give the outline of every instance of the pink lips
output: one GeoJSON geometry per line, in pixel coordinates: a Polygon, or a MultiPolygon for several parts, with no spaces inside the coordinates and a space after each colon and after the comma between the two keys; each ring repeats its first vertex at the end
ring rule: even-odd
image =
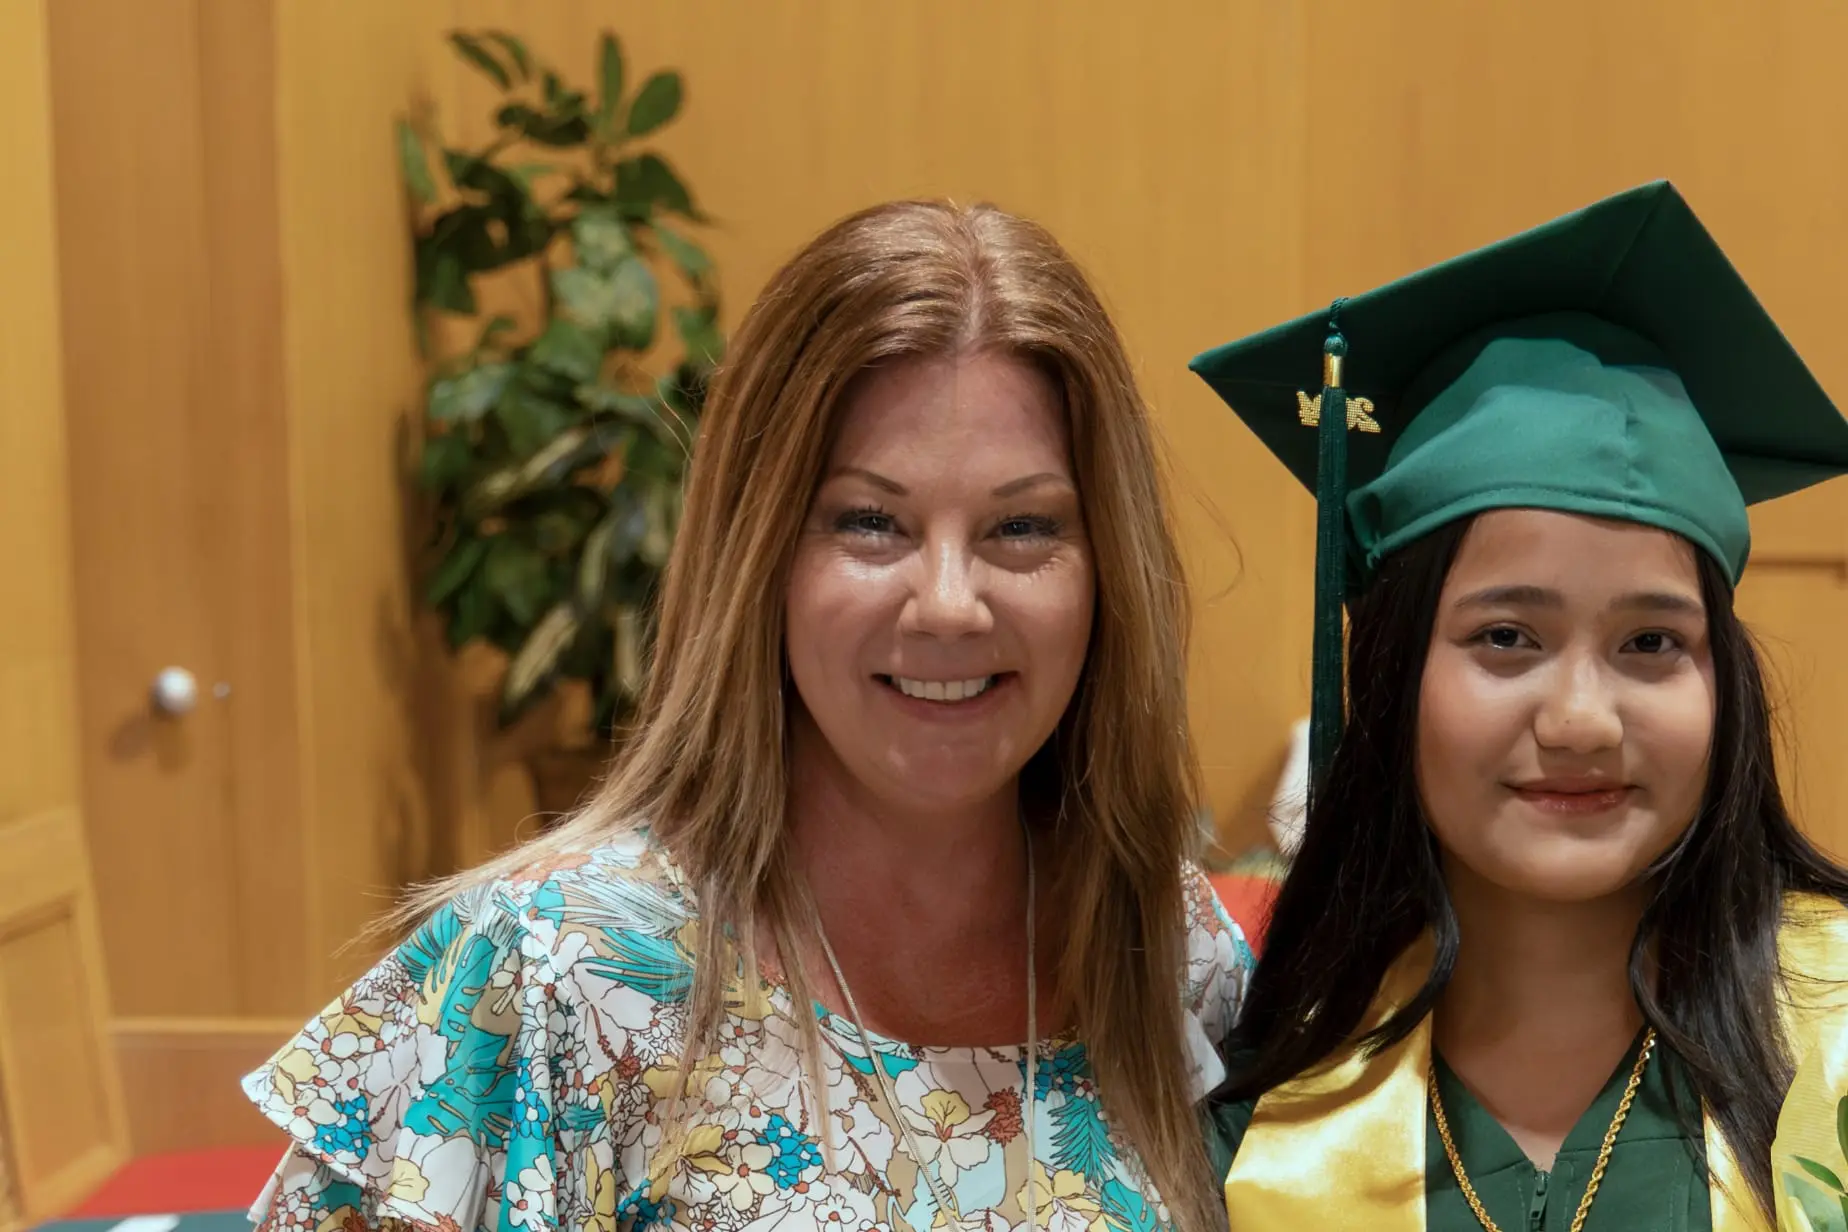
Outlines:
{"type": "Polygon", "coordinates": [[[1547,779],[1513,786],[1514,793],[1528,803],[1546,812],[1572,816],[1589,816],[1613,810],[1626,802],[1634,788],[1624,785],[1615,785],[1606,780],[1547,779]]]}

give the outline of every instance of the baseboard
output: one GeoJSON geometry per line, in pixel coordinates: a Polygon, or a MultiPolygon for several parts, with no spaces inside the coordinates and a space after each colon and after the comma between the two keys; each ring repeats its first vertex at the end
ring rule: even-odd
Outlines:
{"type": "Polygon", "coordinates": [[[265,1061],[302,1026],[300,1021],[273,1019],[117,1018],[110,1023],[122,1084],[133,1154],[281,1143],[280,1132],[244,1098],[238,1080],[265,1061]]]}

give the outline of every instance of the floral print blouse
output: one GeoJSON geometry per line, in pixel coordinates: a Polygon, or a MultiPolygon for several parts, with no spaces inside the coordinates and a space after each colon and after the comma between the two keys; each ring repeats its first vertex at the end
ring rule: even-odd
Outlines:
{"type": "MultiPolygon", "coordinates": [[[[1168,1224],[1159,1195],[1102,1112],[1082,1042],[1056,1038],[1043,1043],[1030,1112],[1024,1106],[1024,1048],[918,1048],[875,1036],[870,1057],[851,1023],[821,1014],[826,1115],[806,1093],[792,1003],[771,972],[752,995],[732,995],[716,1051],[698,1064],[705,1083],[676,1150],[661,1149],[685,1020],[698,915],[689,887],[661,847],[640,830],[594,850],[457,896],[244,1081],[245,1092],[293,1141],[251,1214],[265,1232],[363,1232],[392,1222],[445,1232],[541,1232],[554,1228],[680,1232],[761,1232],[774,1226],[848,1232],[926,1229],[939,1222],[921,1165],[936,1171],[969,1222],[992,1232],[1025,1228],[1028,1166],[1036,1179],[1037,1227],[1061,1232],[1151,1232],[1168,1224]],[[924,1159],[915,1161],[872,1080],[872,1064],[882,1066],[924,1159]],[[1023,1118],[1031,1114],[1038,1159],[1026,1160],[1023,1118]]],[[[1203,876],[1190,869],[1186,1007],[1197,1095],[1222,1077],[1213,1045],[1230,1027],[1253,957],[1203,876]]]]}

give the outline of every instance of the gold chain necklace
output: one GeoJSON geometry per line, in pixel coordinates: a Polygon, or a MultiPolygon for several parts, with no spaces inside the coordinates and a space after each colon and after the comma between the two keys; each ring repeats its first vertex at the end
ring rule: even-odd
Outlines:
{"type": "MultiPolygon", "coordinates": [[[[1604,1138],[1586,1189],[1579,1203],[1569,1232],[1581,1232],[1609,1162],[1616,1139],[1631,1107],[1656,1041],[1655,1031],[1651,1027],[1645,1034],[1640,1053],[1629,1078],[1626,1089],[1604,1138]]],[[[1488,1232],[1502,1232],[1488,1214],[1468,1178],[1450,1132],[1439,1091],[1436,1068],[1433,1064],[1428,1083],[1429,1100],[1445,1152],[1460,1189],[1482,1227],[1488,1232]]]]}

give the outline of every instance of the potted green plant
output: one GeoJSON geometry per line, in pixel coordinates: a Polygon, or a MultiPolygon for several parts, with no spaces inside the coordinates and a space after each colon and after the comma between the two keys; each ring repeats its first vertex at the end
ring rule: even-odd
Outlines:
{"type": "Polygon", "coordinates": [[[632,713],[649,655],[656,585],[680,516],[682,480],[710,372],[722,349],[713,263],[683,227],[706,222],[669,160],[646,145],[680,110],[683,87],[678,72],[657,71],[630,93],[618,39],[602,35],[595,93],[574,88],[506,32],[452,33],[454,51],[493,82],[500,94],[491,139],[478,149],[445,145],[406,120],[398,131],[403,173],[414,204],[415,314],[430,373],[418,479],[430,502],[434,533],[424,568],[426,601],[442,618],[452,650],[481,640],[506,653],[497,720],[507,727],[564,681],[581,681],[591,700],[588,727],[578,734],[586,776],[632,713]],[[541,309],[531,321],[496,314],[449,354],[434,354],[431,325],[442,317],[481,319],[481,280],[525,276],[536,281],[541,309]]]}

